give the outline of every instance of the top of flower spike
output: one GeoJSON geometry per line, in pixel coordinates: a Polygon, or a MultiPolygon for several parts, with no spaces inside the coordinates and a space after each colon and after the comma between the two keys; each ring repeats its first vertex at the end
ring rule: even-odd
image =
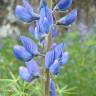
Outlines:
{"type": "Polygon", "coordinates": [[[40,3],[39,9],[40,11],[42,7],[43,8],[45,6],[47,6],[47,4],[46,0],[41,0],[40,3]]]}

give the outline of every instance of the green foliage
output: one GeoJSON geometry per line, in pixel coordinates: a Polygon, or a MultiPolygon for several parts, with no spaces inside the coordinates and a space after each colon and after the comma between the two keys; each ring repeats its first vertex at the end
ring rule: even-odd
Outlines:
{"type": "MultiPolygon", "coordinates": [[[[60,74],[55,80],[57,89],[57,96],[96,96],[96,91],[95,93],[96,85],[96,34],[89,34],[88,32],[82,41],[82,36],[80,33],[76,32],[72,32],[70,33],[65,33],[61,36],[59,37],[62,39],[56,40],[59,42],[63,40],[65,42],[66,48],[65,50],[69,51],[69,55],[70,57],[68,62],[61,71],[60,74]],[[64,95],[61,95],[62,94],[64,95]]],[[[4,46],[1,50],[0,48],[0,96],[42,96],[42,90],[43,86],[40,80],[36,80],[31,83],[27,83],[21,80],[19,76],[18,75],[18,67],[22,65],[22,62],[20,62],[17,60],[15,58],[12,52],[13,46],[16,45],[17,41],[10,38],[6,38],[1,42],[5,45],[4,46]]]]}

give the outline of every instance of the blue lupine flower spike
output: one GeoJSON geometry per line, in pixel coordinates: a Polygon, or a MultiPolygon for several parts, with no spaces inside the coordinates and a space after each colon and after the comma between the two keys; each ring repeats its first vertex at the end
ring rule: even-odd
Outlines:
{"type": "Polygon", "coordinates": [[[15,13],[18,20],[28,23],[30,23],[35,20],[38,20],[40,17],[38,14],[34,13],[32,8],[28,1],[29,0],[23,0],[23,4],[24,6],[19,5],[17,6],[16,7],[15,13]]]}
{"type": "Polygon", "coordinates": [[[27,67],[30,74],[35,78],[40,76],[40,68],[36,61],[32,59],[33,60],[31,60],[27,62],[25,62],[27,67]]]}
{"type": "Polygon", "coordinates": [[[16,58],[23,61],[28,61],[32,59],[32,55],[23,47],[18,45],[16,45],[13,50],[13,52],[16,58]]]}
{"type": "Polygon", "coordinates": [[[77,9],[73,9],[69,14],[63,17],[56,22],[58,24],[56,25],[61,25],[68,26],[72,24],[77,18],[77,12],[78,10],[77,9]]]}
{"type": "Polygon", "coordinates": [[[30,82],[34,79],[33,78],[26,67],[20,67],[19,70],[19,74],[22,80],[23,79],[25,81],[30,82]]]}
{"type": "Polygon", "coordinates": [[[22,43],[25,48],[32,56],[37,55],[38,51],[38,50],[37,46],[33,40],[25,36],[21,36],[20,39],[22,43]]]}
{"type": "Polygon", "coordinates": [[[50,80],[49,84],[50,92],[50,96],[56,96],[56,90],[54,81],[51,79],[50,80]]]}
{"type": "Polygon", "coordinates": [[[57,10],[64,11],[70,7],[72,3],[72,0],[60,0],[58,4],[55,6],[53,10],[57,10]]]}

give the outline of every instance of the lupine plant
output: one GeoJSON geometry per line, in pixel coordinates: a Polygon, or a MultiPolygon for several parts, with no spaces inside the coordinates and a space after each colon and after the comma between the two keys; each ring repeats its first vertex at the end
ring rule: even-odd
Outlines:
{"type": "MultiPolygon", "coordinates": [[[[22,0],[23,4],[24,5],[17,5],[16,8],[15,13],[18,20],[25,23],[29,25],[29,31],[34,37],[37,40],[38,44],[34,42],[31,38],[24,36],[20,36],[20,40],[22,44],[23,45],[16,45],[13,50],[15,57],[20,60],[26,65],[19,68],[19,74],[21,78],[25,81],[30,83],[31,82],[35,79],[42,78],[39,80],[43,80],[44,86],[45,84],[44,96],[56,96],[56,87],[54,81],[53,82],[54,75],[58,75],[60,73],[60,69],[67,63],[69,55],[68,56],[68,52],[64,51],[64,46],[65,48],[64,42],[59,43],[59,44],[55,42],[54,38],[57,38],[59,33],[58,30],[57,26],[58,26],[62,25],[67,27],[73,23],[76,20],[77,16],[77,9],[74,9],[65,16],[56,21],[54,18],[54,12],[56,12],[60,11],[64,12],[67,10],[68,10],[72,3],[72,0],[60,0],[57,5],[53,8],[49,6],[48,6],[47,2],[48,4],[47,0],[41,0],[39,8],[38,13],[35,13],[31,5],[28,0],[22,0]],[[38,59],[41,60],[43,59],[44,63],[40,64],[39,65],[40,61],[38,63],[38,59]],[[32,22],[35,21],[35,27],[32,26],[32,22]]],[[[52,4],[52,1],[51,2],[52,4]]]]}

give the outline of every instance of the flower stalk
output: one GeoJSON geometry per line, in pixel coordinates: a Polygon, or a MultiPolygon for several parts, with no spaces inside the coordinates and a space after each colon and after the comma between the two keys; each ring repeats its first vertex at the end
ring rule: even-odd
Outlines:
{"type": "MultiPolygon", "coordinates": [[[[48,69],[45,69],[45,96],[49,96],[49,90],[50,92],[49,87],[49,82],[50,78],[49,71],[48,69]]],[[[50,31],[46,39],[47,44],[46,49],[47,53],[50,49],[51,45],[51,33],[50,31]]]]}

